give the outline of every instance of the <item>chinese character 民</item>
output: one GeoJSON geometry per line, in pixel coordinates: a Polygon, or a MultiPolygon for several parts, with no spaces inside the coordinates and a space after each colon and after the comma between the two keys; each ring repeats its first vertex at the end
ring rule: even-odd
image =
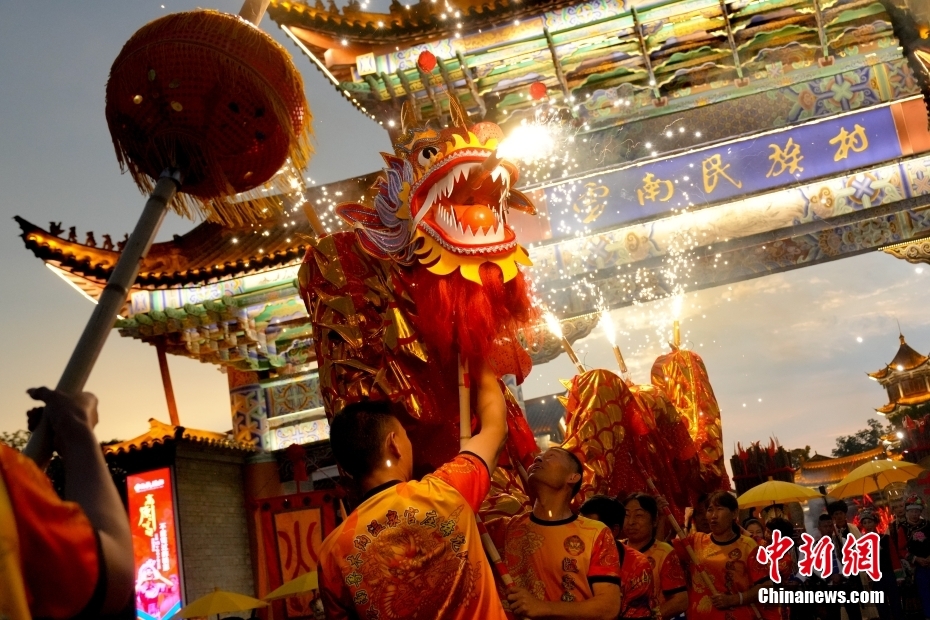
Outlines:
{"type": "Polygon", "coordinates": [[[726,172],[730,164],[723,165],[721,155],[717,154],[705,159],[702,163],[702,169],[703,183],[705,192],[710,193],[714,191],[718,183],[720,177],[723,177],[736,187],[741,189],[742,185],[741,181],[737,181],[730,177],[726,172]]]}
{"type": "Polygon", "coordinates": [[[861,125],[855,123],[853,132],[849,132],[843,127],[838,135],[828,142],[833,145],[839,145],[834,157],[834,161],[840,161],[847,158],[850,151],[860,153],[866,150],[869,145],[865,130],[861,125]]]}
{"type": "Polygon", "coordinates": [[[793,142],[793,138],[790,138],[783,149],[776,144],[770,144],[768,147],[774,151],[769,157],[772,165],[765,178],[776,177],[787,171],[790,175],[799,172],[803,172],[804,168],[799,165],[804,158],[799,144],[793,142]]]}
{"type": "Polygon", "coordinates": [[[585,183],[584,192],[579,201],[573,204],[573,211],[584,216],[582,222],[587,224],[597,219],[603,212],[606,206],[606,201],[601,200],[609,195],[609,190],[606,186],[600,185],[593,182],[585,183]]]}
{"type": "Polygon", "coordinates": [[[157,529],[156,520],[156,513],[154,496],[151,494],[147,494],[144,504],[139,510],[140,515],[138,524],[143,530],[147,536],[152,537],[157,529]]]}
{"type": "Polygon", "coordinates": [[[874,532],[864,533],[857,541],[852,532],[848,534],[842,549],[842,573],[845,578],[864,572],[874,581],[880,581],[882,575],[879,563],[879,535],[874,532]]]}
{"type": "Polygon", "coordinates": [[[668,201],[673,195],[674,191],[674,187],[671,181],[668,180],[656,179],[652,173],[647,173],[643,179],[643,186],[637,189],[637,194],[640,205],[644,205],[646,200],[654,203],[657,199],[661,202],[668,201]],[[665,194],[661,197],[660,198],[660,194],[665,194]]]}
{"type": "Polygon", "coordinates": [[[813,570],[817,570],[824,579],[833,574],[833,564],[832,560],[835,547],[830,537],[824,536],[815,542],[812,536],[806,533],[801,533],[802,543],[799,548],[801,556],[798,563],[799,573],[807,578],[813,574],[813,570]]]}
{"type": "Polygon", "coordinates": [[[767,546],[760,546],[757,551],[757,559],[760,564],[769,564],[769,575],[774,584],[781,583],[781,576],[778,569],[778,563],[789,551],[793,547],[794,542],[791,538],[782,536],[781,532],[777,530],[772,530],[772,543],[767,546]]]}

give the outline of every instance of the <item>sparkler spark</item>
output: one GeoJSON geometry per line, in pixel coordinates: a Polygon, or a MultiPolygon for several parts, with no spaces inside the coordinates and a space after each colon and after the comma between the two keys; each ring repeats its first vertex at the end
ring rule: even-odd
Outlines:
{"type": "Polygon", "coordinates": [[[505,138],[498,147],[498,153],[501,157],[512,161],[516,160],[531,164],[539,160],[548,158],[552,153],[555,142],[551,131],[547,126],[535,123],[523,123],[515,128],[510,135],[505,138]]]}
{"type": "Polygon", "coordinates": [[[617,346],[616,337],[616,327],[613,321],[613,318],[608,310],[604,309],[600,313],[599,325],[603,331],[608,341],[612,347],[617,346]]]}
{"type": "Polygon", "coordinates": [[[544,314],[544,319],[547,327],[553,335],[559,338],[563,338],[563,333],[561,324],[558,318],[550,311],[546,311],[544,314]]]}

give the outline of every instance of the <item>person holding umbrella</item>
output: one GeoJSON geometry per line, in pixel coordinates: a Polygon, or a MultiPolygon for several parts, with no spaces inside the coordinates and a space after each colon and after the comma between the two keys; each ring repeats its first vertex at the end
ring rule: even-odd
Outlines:
{"type": "Polygon", "coordinates": [[[924,504],[923,499],[917,495],[911,495],[905,501],[906,521],[898,531],[898,552],[914,569],[914,581],[921,601],[924,617],[930,619],[930,524],[922,515],[924,504]]]}

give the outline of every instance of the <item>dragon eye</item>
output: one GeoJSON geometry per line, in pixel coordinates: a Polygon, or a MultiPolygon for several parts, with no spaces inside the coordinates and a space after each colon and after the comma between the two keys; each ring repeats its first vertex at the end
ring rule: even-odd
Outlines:
{"type": "Polygon", "coordinates": [[[418,161],[421,166],[426,167],[439,155],[439,150],[433,146],[429,146],[422,149],[418,156],[418,161]]]}

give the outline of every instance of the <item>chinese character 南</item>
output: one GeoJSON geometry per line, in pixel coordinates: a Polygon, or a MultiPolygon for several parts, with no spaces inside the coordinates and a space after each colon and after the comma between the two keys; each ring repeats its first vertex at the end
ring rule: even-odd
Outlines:
{"type": "Polygon", "coordinates": [[[386,514],[386,522],[388,527],[396,527],[399,523],[399,518],[398,513],[394,510],[389,510],[386,514]]]}
{"type": "Polygon", "coordinates": [[[803,172],[804,168],[799,165],[804,158],[799,144],[793,142],[793,138],[789,138],[783,149],[776,144],[770,144],[768,147],[774,151],[769,157],[772,165],[765,178],[776,177],[787,171],[790,174],[795,174],[799,172],[803,172]]]}
{"type": "Polygon", "coordinates": [[[719,181],[720,177],[724,178],[737,188],[741,189],[742,185],[742,181],[737,181],[728,175],[726,171],[730,166],[730,164],[723,164],[721,155],[717,154],[705,159],[702,163],[702,171],[704,190],[708,193],[712,193],[716,188],[719,181]]]}
{"type": "Polygon", "coordinates": [[[140,515],[138,524],[143,530],[147,536],[152,537],[157,529],[156,520],[156,512],[154,496],[151,494],[147,494],[144,504],[139,510],[140,515]]]}
{"type": "Polygon", "coordinates": [[[767,546],[760,546],[757,550],[757,559],[760,564],[764,564],[769,563],[769,576],[773,583],[781,583],[781,576],[778,569],[778,563],[790,550],[795,542],[791,538],[782,536],[781,532],[777,530],[772,530],[772,543],[767,546]]]}
{"type": "Polygon", "coordinates": [[[586,224],[590,223],[597,219],[603,212],[606,207],[606,203],[603,199],[609,195],[609,190],[606,186],[597,184],[593,182],[589,182],[584,185],[584,193],[577,202],[573,204],[573,211],[578,214],[584,216],[582,222],[586,224]]]}
{"type": "Polygon", "coordinates": [[[801,533],[802,543],[799,548],[801,556],[798,563],[799,573],[807,578],[813,574],[813,570],[817,570],[824,579],[833,574],[833,555],[835,548],[831,538],[827,535],[815,542],[813,537],[806,533],[801,533]]]}
{"type": "Polygon", "coordinates": [[[853,534],[849,533],[842,549],[842,573],[845,578],[864,572],[874,581],[880,581],[882,576],[879,560],[879,535],[874,532],[864,533],[858,540],[853,534]]]}
{"type": "Polygon", "coordinates": [[[652,173],[647,173],[643,179],[643,186],[637,189],[638,200],[640,205],[644,205],[646,200],[654,203],[657,199],[661,202],[666,202],[674,195],[674,187],[671,181],[656,178],[652,173]]]}
{"type": "Polygon", "coordinates": [[[860,153],[868,149],[869,143],[864,128],[856,123],[852,132],[848,132],[843,126],[839,134],[828,142],[832,145],[839,145],[834,157],[834,161],[840,161],[847,158],[851,150],[856,153],[860,153]]]}

